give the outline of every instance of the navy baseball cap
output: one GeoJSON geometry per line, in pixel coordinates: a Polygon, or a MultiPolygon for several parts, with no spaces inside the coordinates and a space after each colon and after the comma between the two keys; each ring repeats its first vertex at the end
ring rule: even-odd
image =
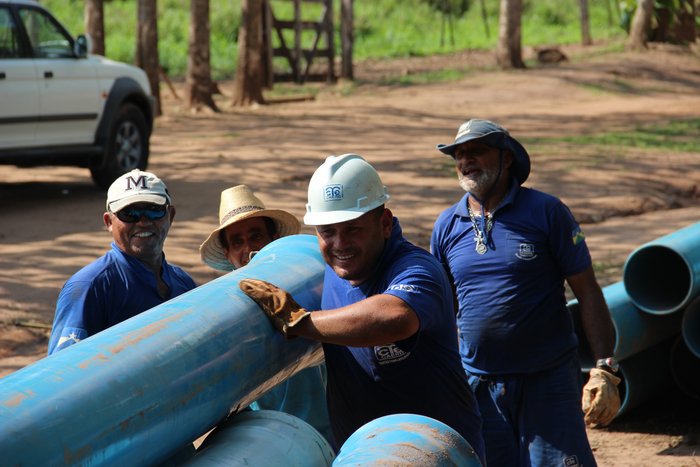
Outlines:
{"type": "Polygon", "coordinates": [[[453,143],[448,145],[444,144],[438,144],[436,149],[449,156],[454,157],[454,152],[459,145],[468,141],[478,140],[492,147],[502,149],[508,149],[513,155],[512,173],[521,185],[525,182],[529,175],[530,171],[530,160],[529,155],[525,149],[517,140],[510,136],[507,130],[492,121],[480,119],[470,119],[462,124],[459,128],[457,134],[453,143]]]}

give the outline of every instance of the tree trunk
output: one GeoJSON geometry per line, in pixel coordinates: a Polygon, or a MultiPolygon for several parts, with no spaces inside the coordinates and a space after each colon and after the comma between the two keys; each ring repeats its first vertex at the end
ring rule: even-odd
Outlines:
{"type": "Polygon", "coordinates": [[[162,115],[161,103],[159,85],[159,73],[160,69],[158,49],[157,16],[157,9],[156,0],[138,0],[137,42],[136,61],[137,66],[141,67],[147,74],[152,94],[155,99],[155,115],[158,116],[162,115]]]}
{"type": "Polygon", "coordinates": [[[85,31],[90,37],[92,46],[89,52],[95,54],[105,56],[104,25],[104,17],[103,0],[86,0],[84,14],[85,15],[84,22],[85,31]]]}
{"type": "MultiPolygon", "coordinates": [[[[695,42],[697,37],[696,13],[698,9],[695,4],[695,0],[681,0],[680,5],[680,10],[678,14],[678,23],[675,28],[674,34],[674,38],[681,43],[687,43],[691,44],[695,42]]],[[[700,0],[697,4],[700,5],[700,0]]]]}
{"type": "Polygon", "coordinates": [[[647,46],[647,38],[650,30],[654,4],[654,0],[638,0],[638,5],[633,18],[627,45],[628,48],[634,50],[644,50],[647,46]]]}
{"type": "Polygon", "coordinates": [[[264,84],[263,49],[263,0],[242,0],[241,25],[238,38],[238,60],[232,102],[233,107],[249,106],[256,103],[263,104],[264,100],[262,90],[264,84]]]}
{"type": "Polygon", "coordinates": [[[582,39],[582,45],[587,46],[592,44],[592,38],[591,40],[589,17],[588,0],[579,0],[580,8],[581,31],[582,39]]]}
{"type": "Polygon", "coordinates": [[[353,24],[354,20],[353,15],[353,0],[341,0],[341,22],[340,26],[341,32],[341,77],[347,79],[352,80],[354,76],[353,69],[353,49],[354,45],[353,24]]]}
{"type": "Polygon", "coordinates": [[[213,87],[211,78],[210,55],[209,0],[191,0],[190,7],[191,16],[190,21],[188,59],[186,81],[186,89],[188,104],[191,109],[200,110],[205,106],[215,111],[219,111],[212,97],[213,87]]]}
{"type": "Polygon", "coordinates": [[[526,68],[522,59],[521,44],[521,29],[522,7],[522,0],[500,0],[500,6],[499,29],[499,40],[497,50],[497,61],[500,67],[505,69],[510,68],[526,68]]]}

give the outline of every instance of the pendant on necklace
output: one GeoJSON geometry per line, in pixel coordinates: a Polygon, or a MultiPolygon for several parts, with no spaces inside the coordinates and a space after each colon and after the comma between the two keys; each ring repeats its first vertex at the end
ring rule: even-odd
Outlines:
{"type": "Polygon", "coordinates": [[[481,255],[485,254],[487,250],[487,246],[485,245],[481,239],[479,239],[476,244],[475,249],[478,254],[481,255]]]}

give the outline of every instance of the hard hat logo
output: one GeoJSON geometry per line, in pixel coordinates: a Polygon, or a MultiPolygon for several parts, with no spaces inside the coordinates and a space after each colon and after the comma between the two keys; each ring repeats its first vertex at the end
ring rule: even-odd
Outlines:
{"type": "Polygon", "coordinates": [[[343,186],[339,184],[333,185],[327,185],[324,189],[324,200],[328,201],[341,200],[343,199],[343,186]]]}
{"type": "Polygon", "coordinates": [[[338,156],[329,156],[326,160],[314,173],[309,183],[308,192],[308,201],[303,222],[307,225],[326,225],[344,222],[355,219],[372,210],[382,205],[389,200],[389,195],[377,172],[367,161],[357,154],[345,154],[338,156]]]}

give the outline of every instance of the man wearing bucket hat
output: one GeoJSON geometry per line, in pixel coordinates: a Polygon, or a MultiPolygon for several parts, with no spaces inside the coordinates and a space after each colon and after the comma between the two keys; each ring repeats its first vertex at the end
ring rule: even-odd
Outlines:
{"type": "Polygon", "coordinates": [[[483,444],[479,412],[460,363],[451,287],[445,272],[429,253],[409,243],[403,236],[399,222],[385,206],[390,197],[375,169],[358,154],[346,154],[339,156],[329,156],[313,175],[309,183],[307,211],[303,222],[315,226],[322,255],[327,263],[322,294],[322,310],[310,312],[300,307],[288,293],[269,283],[251,278],[240,281],[240,288],[258,303],[276,328],[287,336],[300,336],[322,342],[328,371],[328,407],[337,448],[362,425],[382,416],[400,413],[411,413],[427,416],[447,424],[463,436],[475,450],[474,456],[483,460],[483,444]]]}
{"type": "Polygon", "coordinates": [[[163,246],[176,212],[165,183],[154,174],[136,169],[121,176],[114,181],[108,190],[103,221],[113,238],[110,250],[103,256],[79,271],[66,282],[59,295],[48,350],[51,354],[162,303],[196,287],[191,277],[180,268],[168,263],[163,252],[163,246]]]}
{"type": "Polygon", "coordinates": [[[457,315],[462,363],[477,398],[483,419],[488,466],[534,465],[594,465],[595,461],[586,434],[585,423],[603,426],[611,422],[619,408],[617,366],[612,356],[614,329],[602,292],[595,278],[590,255],[581,230],[568,208],[556,197],[522,186],[530,173],[530,158],[525,148],[502,127],[488,120],[472,119],[461,125],[453,144],[438,144],[438,150],[454,159],[459,184],[467,193],[437,218],[431,238],[431,250],[452,278],[459,309],[457,315]],[[593,354],[599,360],[581,396],[580,369],[576,354],[578,342],[566,304],[564,284],[565,280],[579,301],[583,326],[593,354]]]}
{"type": "MultiPolygon", "coordinates": [[[[219,226],[215,228],[199,248],[202,261],[212,268],[226,272],[246,266],[254,254],[274,240],[284,236],[298,234],[300,230],[300,222],[291,214],[282,210],[268,209],[248,185],[238,185],[221,192],[219,212],[219,226]]],[[[301,370],[301,371],[269,391],[249,407],[254,410],[276,410],[293,415],[309,423],[331,442],[332,436],[325,400],[325,364],[301,370]]]]}

